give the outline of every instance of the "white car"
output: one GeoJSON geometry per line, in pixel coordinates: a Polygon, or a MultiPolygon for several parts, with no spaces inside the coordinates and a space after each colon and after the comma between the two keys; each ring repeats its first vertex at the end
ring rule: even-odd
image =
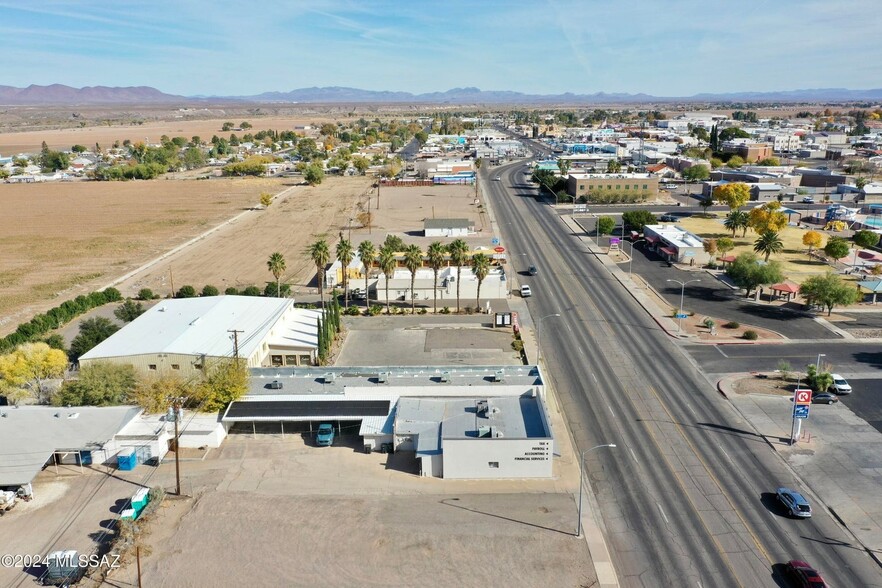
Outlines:
{"type": "Polygon", "coordinates": [[[494,179],[494,181],[501,181],[501,177],[500,176],[496,176],[494,179]]]}
{"type": "Polygon", "coordinates": [[[840,375],[835,373],[831,374],[833,379],[833,385],[832,387],[835,392],[839,394],[848,394],[852,392],[852,389],[849,383],[840,375]]]}
{"type": "Polygon", "coordinates": [[[522,285],[520,290],[522,299],[523,298],[529,297],[533,294],[529,285],[522,285]]]}

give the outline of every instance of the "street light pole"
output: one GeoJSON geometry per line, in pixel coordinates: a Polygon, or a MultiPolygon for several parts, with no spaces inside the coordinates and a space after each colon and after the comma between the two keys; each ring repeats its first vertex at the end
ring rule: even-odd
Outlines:
{"type": "Polygon", "coordinates": [[[685,285],[695,282],[700,282],[700,279],[691,280],[687,281],[681,281],[674,279],[667,279],[666,282],[673,282],[677,283],[681,285],[681,291],[680,306],[678,312],[678,329],[678,333],[680,333],[682,329],[682,322],[683,308],[685,285]]]}
{"type": "Polygon", "coordinates": [[[643,239],[638,239],[638,240],[631,242],[629,242],[630,246],[629,270],[628,274],[630,279],[630,277],[632,272],[633,250],[635,244],[640,242],[644,242],[647,240],[643,239]]]}
{"type": "Polygon", "coordinates": [[[820,363],[821,356],[822,357],[826,357],[826,354],[819,353],[817,357],[816,364],[816,374],[819,373],[820,363]]]}
{"type": "Polygon", "coordinates": [[[616,448],[616,444],[602,444],[590,448],[580,453],[580,474],[579,478],[580,484],[579,492],[577,530],[576,537],[581,537],[582,533],[582,508],[583,486],[584,459],[586,454],[594,450],[607,447],[610,448],[616,448]]]}
{"type": "Polygon", "coordinates": [[[537,355],[537,367],[540,363],[541,359],[541,348],[540,331],[541,321],[547,318],[554,317],[559,317],[562,315],[559,313],[554,313],[552,314],[546,315],[539,318],[536,322],[536,333],[537,355]]]}

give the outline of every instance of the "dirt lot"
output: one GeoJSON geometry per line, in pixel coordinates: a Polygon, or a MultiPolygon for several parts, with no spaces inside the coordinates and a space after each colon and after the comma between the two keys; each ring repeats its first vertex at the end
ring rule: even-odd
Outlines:
{"type": "Polygon", "coordinates": [[[368,178],[330,178],[318,187],[295,186],[291,181],[264,179],[126,182],[78,182],[51,184],[0,185],[0,199],[4,211],[0,223],[0,334],[14,329],[19,322],[62,301],[113,282],[177,246],[223,223],[222,229],[117,285],[124,295],[133,295],[144,286],[162,295],[170,294],[172,278],[176,288],[188,283],[198,288],[210,283],[223,290],[226,286],[261,285],[272,278],[266,269],[266,259],[273,251],[281,251],[288,260],[287,281],[307,281],[315,274],[303,252],[308,243],[320,235],[331,237],[347,224],[356,200],[369,186],[368,178]],[[251,211],[262,191],[281,195],[267,211],[251,211]],[[236,222],[225,222],[238,215],[236,222]]]}
{"type": "MultiPolygon", "coordinates": [[[[571,488],[558,481],[448,481],[418,477],[411,472],[405,455],[364,454],[347,443],[319,449],[290,432],[283,440],[279,435],[233,435],[201,462],[187,462],[183,470],[197,497],[189,503],[165,503],[147,538],[150,556],[142,559],[144,586],[271,585],[302,586],[410,586],[425,585],[480,586],[504,584],[512,586],[590,586],[594,576],[585,541],[572,536],[576,510],[571,488]]],[[[109,578],[116,585],[125,585],[135,580],[131,565],[109,578]]],[[[167,463],[160,472],[167,476],[173,467],[167,463]]]]}

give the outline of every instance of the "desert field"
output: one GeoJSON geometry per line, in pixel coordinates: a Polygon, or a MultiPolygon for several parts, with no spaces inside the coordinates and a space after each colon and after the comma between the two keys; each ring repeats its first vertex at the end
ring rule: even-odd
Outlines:
{"type": "Polygon", "coordinates": [[[273,251],[281,251],[289,262],[285,281],[309,281],[315,272],[304,253],[307,244],[319,236],[328,236],[333,244],[334,233],[346,227],[359,197],[367,197],[371,180],[365,177],[330,178],[318,187],[299,186],[290,181],[271,179],[229,179],[198,181],[93,182],[17,185],[0,184],[0,248],[0,334],[9,333],[20,322],[63,301],[89,291],[113,284],[129,297],[145,286],[164,296],[171,293],[171,280],[177,288],[187,283],[199,288],[208,283],[221,288],[264,283],[272,278],[266,268],[266,259],[273,251]],[[263,190],[279,195],[269,210],[252,210],[263,190]],[[168,252],[196,237],[196,242],[172,255],[168,252]],[[209,237],[197,238],[218,227],[209,237]],[[161,262],[145,265],[165,255],[161,262]]]}
{"type": "MultiPolygon", "coordinates": [[[[81,128],[70,128],[0,133],[0,154],[9,156],[20,153],[38,152],[44,140],[50,148],[68,150],[75,144],[80,144],[92,149],[96,142],[103,148],[108,148],[117,140],[145,141],[151,143],[158,143],[162,134],[170,137],[183,136],[189,139],[195,135],[201,137],[203,141],[209,141],[213,135],[228,137],[230,133],[235,132],[240,136],[245,132],[255,132],[266,129],[285,130],[293,130],[297,126],[320,124],[332,120],[327,116],[273,117],[251,116],[239,113],[223,118],[201,120],[187,119],[146,122],[140,125],[89,126],[81,128]],[[254,127],[247,131],[221,131],[222,124],[229,121],[237,126],[244,121],[251,123],[254,127]]],[[[301,131],[308,135],[313,134],[308,131],[301,131]]]]}

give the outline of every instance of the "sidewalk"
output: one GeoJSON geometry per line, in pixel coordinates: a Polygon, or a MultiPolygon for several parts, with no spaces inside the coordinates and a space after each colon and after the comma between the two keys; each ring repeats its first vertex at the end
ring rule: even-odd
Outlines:
{"type": "Polygon", "coordinates": [[[718,382],[718,388],[803,481],[841,524],[845,526],[876,560],[882,559],[882,474],[882,435],[842,403],[828,406],[813,405],[809,419],[804,422],[802,438],[794,446],[789,444],[792,404],[789,396],[766,394],[735,394],[735,383],[751,374],[730,374],[718,382]]]}

